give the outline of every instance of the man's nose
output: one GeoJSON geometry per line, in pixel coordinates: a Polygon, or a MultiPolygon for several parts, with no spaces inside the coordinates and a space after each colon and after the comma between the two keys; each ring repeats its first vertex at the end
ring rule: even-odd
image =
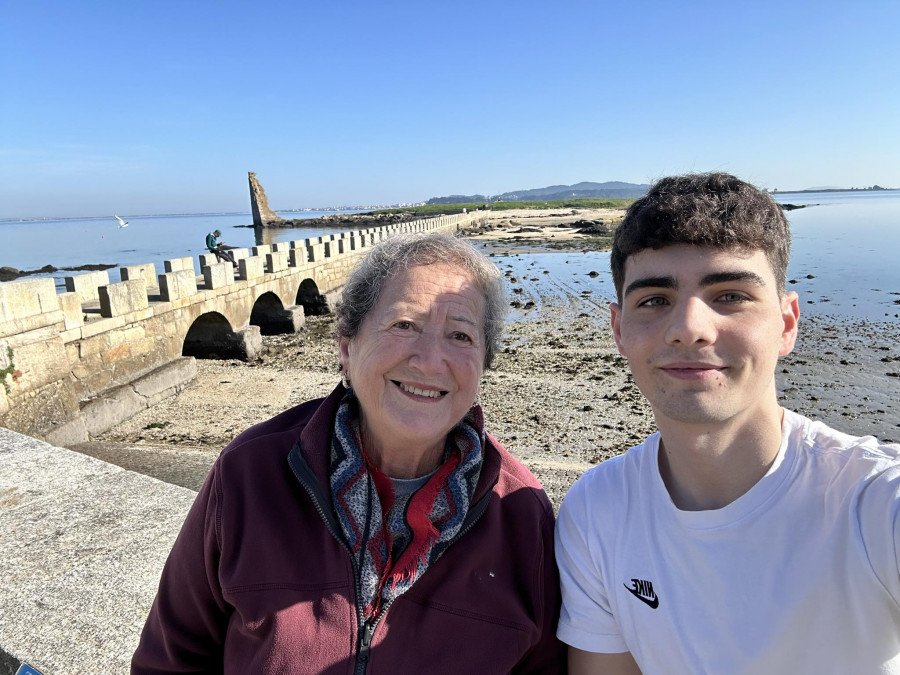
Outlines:
{"type": "Polygon", "coordinates": [[[716,312],[705,302],[699,298],[690,297],[675,304],[669,314],[669,321],[666,332],[666,341],[672,344],[692,345],[698,343],[710,343],[715,340],[716,330],[716,312]]]}

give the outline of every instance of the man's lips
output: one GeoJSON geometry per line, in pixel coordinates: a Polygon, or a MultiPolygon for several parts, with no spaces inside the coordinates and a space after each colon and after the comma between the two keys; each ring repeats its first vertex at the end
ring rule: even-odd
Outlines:
{"type": "Polygon", "coordinates": [[[669,376],[677,379],[688,380],[703,380],[717,377],[727,367],[717,364],[689,362],[678,362],[674,363],[668,363],[659,367],[659,369],[669,376]]]}

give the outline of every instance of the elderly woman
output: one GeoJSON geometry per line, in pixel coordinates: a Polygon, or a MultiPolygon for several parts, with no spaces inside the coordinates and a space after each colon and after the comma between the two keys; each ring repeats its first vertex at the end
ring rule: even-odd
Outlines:
{"type": "Polygon", "coordinates": [[[564,670],[564,654],[554,635],[559,604],[551,506],[537,480],[485,431],[477,399],[481,374],[494,356],[502,328],[505,303],[499,270],[466,242],[444,235],[393,237],[373,249],[348,280],[336,315],[341,382],[328,397],[304,403],[242,433],[221,453],[190,512],[163,571],[159,589],[132,665],[132,672],[325,673],[552,673],[564,670]]]}

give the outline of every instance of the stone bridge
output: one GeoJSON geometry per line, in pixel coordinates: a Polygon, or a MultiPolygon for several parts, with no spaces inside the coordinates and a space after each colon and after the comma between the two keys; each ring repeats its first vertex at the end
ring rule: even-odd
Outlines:
{"type": "Polygon", "coordinates": [[[65,278],[66,292],[57,294],[53,279],[45,278],[0,283],[0,426],[63,446],[85,441],[183,388],[196,374],[195,357],[254,359],[261,345],[261,334],[296,331],[303,325],[305,315],[330,311],[356,261],[376,242],[402,232],[435,231],[455,232],[476,222],[484,215],[477,212],[417,221],[233,251],[240,267],[235,271],[229,262],[217,263],[213,254],[199,256],[200,275],[196,276],[193,257],[165,260],[162,275],[150,264],[119,268],[121,281],[111,283],[107,272],[93,272],[65,278]]]}

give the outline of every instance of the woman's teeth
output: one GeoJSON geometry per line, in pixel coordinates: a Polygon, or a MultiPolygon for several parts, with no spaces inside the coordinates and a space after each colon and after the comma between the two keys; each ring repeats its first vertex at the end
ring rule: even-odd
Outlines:
{"type": "Polygon", "coordinates": [[[432,398],[438,398],[443,394],[439,391],[429,390],[424,390],[413,387],[400,383],[400,388],[407,392],[420,396],[432,398]]]}

